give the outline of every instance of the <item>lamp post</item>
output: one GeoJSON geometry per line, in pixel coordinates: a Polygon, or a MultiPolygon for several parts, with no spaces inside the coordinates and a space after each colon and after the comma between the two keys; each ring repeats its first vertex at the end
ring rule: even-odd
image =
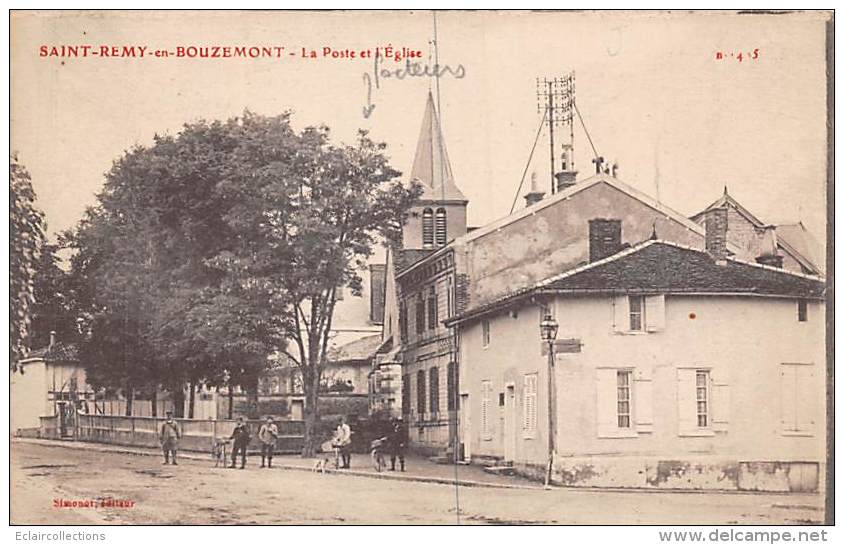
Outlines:
{"type": "Polygon", "coordinates": [[[548,343],[548,465],[545,480],[545,487],[549,489],[552,476],[555,446],[555,435],[556,431],[555,420],[555,402],[556,392],[554,376],[554,365],[555,361],[554,348],[554,344],[557,334],[559,325],[548,310],[540,324],[541,338],[548,343]]]}

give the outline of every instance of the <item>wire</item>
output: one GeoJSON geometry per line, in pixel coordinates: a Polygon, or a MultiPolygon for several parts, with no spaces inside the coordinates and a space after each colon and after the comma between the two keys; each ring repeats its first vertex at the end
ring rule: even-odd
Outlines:
{"type": "Polygon", "coordinates": [[[548,113],[548,108],[546,107],[541,121],[540,122],[534,142],[526,165],[524,170],[513,202],[511,206],[510,213],[513,213],[520,192],[523,186],[526,174],[530,166],[543,126],[548,113]]]}
{"type": "Polygon", "coordinates": [[[576,102],[573,102],[574,109],[577,114],[592,149],[596,160],[599,156],[599,155],[589,133],[585,125],[582,115],[577,107],[576,102]]]}

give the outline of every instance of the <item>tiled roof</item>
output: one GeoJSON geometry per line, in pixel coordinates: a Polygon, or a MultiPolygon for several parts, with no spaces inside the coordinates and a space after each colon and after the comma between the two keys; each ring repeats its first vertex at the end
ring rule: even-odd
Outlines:
{"type": "Polygon", "coordinates": [[[360,361],[367,360],[373,357],[382,343],[381,333],[365,337],[330,350],[327,356],[329,361],[333,362],[348,361],[360,361]]]}
{"type": "Polygon", "coordinates": [[[400,274],[405,270],[417,262],[421,260],[435,251],[434,249],[400,249],[395,251],[395,270],[396,274],[400,274]]]}
{"type": "Polygon", "coordinates": [[[660,240],[650,240],[606,258],[571,270],[511,293],[495,301],[452,319],[448,323],[459,322],[504,306],[511,302],[536,293],[625,293],[629,292],[660,293],[728,294],[741,296],[764,295],[801,298],[819,298],[824,295],[825,284],[817,278],[772,267],[749,263],[728,257],[725,265],[718,265],[710,255],[703,251],[660,240]]]}
{"type": "Polygon", "coordinates": [[[71,362],[75,362],[79,361],[78,350],[76,346],[72,344],[66,344],[61,342],[57,342],[51,347],[44,347],[30,352],[24,359],[24,361],[29,360],[36,359],[53,362],[60,361],[71,362]]]}

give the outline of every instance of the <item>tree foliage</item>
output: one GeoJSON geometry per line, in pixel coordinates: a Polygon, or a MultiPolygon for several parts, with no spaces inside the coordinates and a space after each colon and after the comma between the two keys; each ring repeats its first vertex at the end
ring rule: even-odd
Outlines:
{"type": "Polygon", "coordinates": [[[319,417],[318,394],[338,286],[347,285],[360,292],[360,272],[378,240],[396,240],[411,202],[420,194],[419,186],[402,186],[384,153],[386,145],[372,141],[363,131],[352,145],[332,145],[327,127],[310,127],[298,132],[291,127],[289,114],[266,118],[246,111],[242,117],[222,122],[201,122],[185,125],[179,135],[156,137],[152,146],[132,149],[114,163],[98,202],[65,240],[78,250],[72,261],[74,292],[90,321],[82,352],[94,384],[131,390],[162,386],[176,392],[187,384],[238,384],[253,392],[271,354],[284,353],[302,371],[306,400],[305,410],[308,431],[319,417]]]}
{"type": "Polygon", "coordinates": [[[40,250],[44,240],[44,231],[45,227],[43,215],[35,204],[36,197],[29,174],[24,166],[19,163],[16,155],[11,155],[10,160],[10,192],[9,196],[10,214],[10,252],[9,256],[10,276],[10,314],[9,318],[10,336],[10,370],[15,371],[20,360],[30,346],[28,338],[31,327],[36,273],[39,264],[40,250]]]}

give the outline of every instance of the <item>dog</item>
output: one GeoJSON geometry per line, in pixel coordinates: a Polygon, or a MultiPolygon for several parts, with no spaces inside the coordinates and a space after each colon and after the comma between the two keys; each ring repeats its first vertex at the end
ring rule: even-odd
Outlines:
{"type": "Polygon", "coordinates": [[[330,462],[329,456],[321,456],[316,459],[314,463],[312,471],[315,473],[320,473],[324,474],[330,462]]]}
{"type": "Polygon", "coordinates": [[[225,468],[226,467],[227,453],[226,455],[227,446],[230,442],[230,439],[215,439],[212,446],[212,457],[215,461],[214,468],[221,466],[225,468]]]}

